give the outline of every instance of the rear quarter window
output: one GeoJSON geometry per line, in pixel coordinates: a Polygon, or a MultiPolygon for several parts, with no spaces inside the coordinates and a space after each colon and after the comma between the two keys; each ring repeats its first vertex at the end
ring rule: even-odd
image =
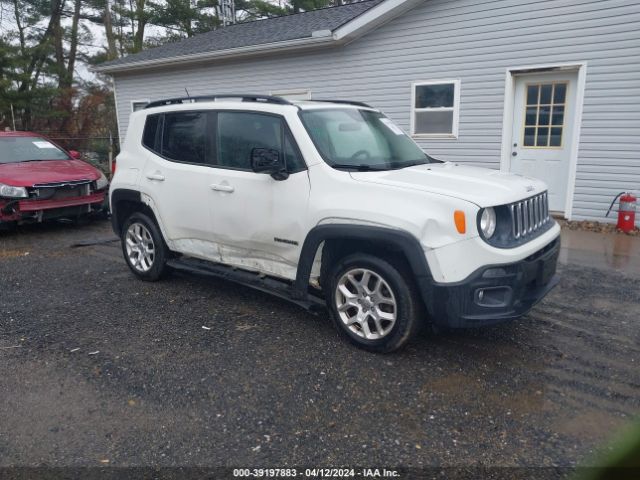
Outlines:
{"type": "Polygon", "coordinates": [[[159,153],[160,149],[161,129],[160,130],[162,116],[159,114],[147,116],[144,128],[142,141],[143,145],[154,152],[159,153]]]}

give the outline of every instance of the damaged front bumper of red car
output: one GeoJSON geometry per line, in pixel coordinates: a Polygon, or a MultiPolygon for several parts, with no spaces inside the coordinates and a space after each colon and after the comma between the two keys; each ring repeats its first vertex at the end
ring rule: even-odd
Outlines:
{"type": "Polygon", "coordinates": [[[91,184],[86,184],[59,184],[36,186],[28,189],[29,197],[16,199],[0,198],[0,223],[38,223],[46,220],[64,218],[75,219],[79,217],[101,212],[105,210],[106,190],[93,190],[91,184]]]}

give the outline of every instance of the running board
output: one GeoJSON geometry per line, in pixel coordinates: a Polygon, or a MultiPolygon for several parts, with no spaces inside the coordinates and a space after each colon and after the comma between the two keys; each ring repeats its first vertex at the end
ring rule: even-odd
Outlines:
{"type": "Polygon", "coordinates": [[[230,281],[275,296],[293,303],[315,314],[326,311],[326,306],[323,299],[310,293],[306,295],[306,299],[300,299],[300,294],[290,283],[253,272],[238,269],[224,265],[188,257],[183,257],[176,259],[169,259],[166,265],[178,271],[209,276],[230,281]]]}

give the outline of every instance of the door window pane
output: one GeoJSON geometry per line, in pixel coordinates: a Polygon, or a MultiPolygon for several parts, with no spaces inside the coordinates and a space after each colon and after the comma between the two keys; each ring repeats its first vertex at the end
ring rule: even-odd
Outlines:
{"type": "Polygon", "coordinates": [[[279,117],[256,113],[224,112],[220,111],[218,115],[217,142],[218,153],[217,158],[217,165],[224,167],[246,170],[251,170],[251,153],[254,148],[264,148],[282,151],[281,144],[283,126],[279,117]]]}
{"type": "Polygon", "coordinates": [[[552,120],[552,124],[555,125],[563,125],[564,121],[564,106],[557,106],[557,105],[553,107],[552,120]]]}
{"type": "Polygon", "coordinates": [[[539,127],[537,130],[536,146],[547,146],[548,144],[549,127],[539,127]]]}
{"type": "Polygon", "coordinates": [[[566,93],[566,89],[567,85],[564,83],[559,83],[554,85],[554,100],[553,100],[555,104],[564,104],[565,102],[566,93]]]}
{"type": "Polygon", "coordinates": [[[526,99],[523,135],[523,147],[540,147],[545,148],[562,146],[562,141],[567,82],[554,83],[548,83],[530,84],[526,86],[526,99]],[[555,127],[550,130],[550,126],[555,127]]]}
{"type": "Polygon", "coordinates": [[[551,84],[542,84],[540,87],[540,104],[545,105],[551,104],[551,100],[553,85],[551,84]]]}
{"type": "Polygon", "coordinates": [[[535,126],[537,123],[537,107],[527,107],[526,112],[525,125],[530,126],[535,126]]]}
{"type": "Polygon", "coordinates": [[[524,133],[524,139],[523,143],[525,147],[530,147],[535,146],[535,133],[536,129],[534,128],[525,128],[524,133]]]}
{"type": "Polygon", "coordinates": [[[166,157],[173,160],[191,163],[202,164],[206,164],[207,115],[206,112],[176,112],[164,114],[164,123],[161,154],[166,157]]]}
{"type": "Polygon", "coordinates": [[[562,145],[562,128],[557,128],[553,127],[555,128],[551,128],[550,145],[550,146],[554,147],[558,147],[562,145]]]}
{"type": "Polygon", "coordinates": [[[527,105],[537,105],[538,101],[539,85],[531,85],[527,86],[527,105]]]}
{"type": "Polygon", "coordinates": [[[551,107],[549,106],[542,106],[539,108],[538,125],[549,125],[550,119],[550,113],[551,107]]]}

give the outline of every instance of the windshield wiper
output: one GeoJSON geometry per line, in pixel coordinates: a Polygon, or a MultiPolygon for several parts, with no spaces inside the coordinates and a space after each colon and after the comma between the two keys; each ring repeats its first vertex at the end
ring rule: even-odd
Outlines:
{"type": "Polygon", "coordinates": [[[355,165],[351,164],[342,164],[336,163],[330,165],[334,168],[341,169],[358,171],[362,172],[373,171],[386,171],[390,169],[387,167],[382,167],[364,164],[355,165]]]}
{"type": "Polygon", "coordinates": [[[415,161],[407,162],[393,166],[393,169],[401,169],[414,166],[421,165],[425,165],[430,163],[429,161],[423,160],[417,160],[415,161]]]}

